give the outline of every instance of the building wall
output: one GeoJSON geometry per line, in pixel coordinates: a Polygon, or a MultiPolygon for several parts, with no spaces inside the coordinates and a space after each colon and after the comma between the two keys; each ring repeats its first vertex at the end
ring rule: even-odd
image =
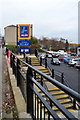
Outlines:
{"type": "Polygon", "coordinates": [[[9,26],[8,26],[4,28],[5,32],[5,36],[4,37],[6,46],[7,45],[17,45],[16,37],[17,39],[16,34],[16,26],[12,25],[11,25],[9,26]]]}

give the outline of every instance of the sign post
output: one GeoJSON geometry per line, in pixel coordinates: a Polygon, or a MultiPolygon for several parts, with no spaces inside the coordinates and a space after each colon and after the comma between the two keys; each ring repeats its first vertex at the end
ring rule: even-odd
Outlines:
{"type": "Polygon", "coordinates": [[[17,26],[17,51],[21,53],[30,53],[30,48],[26,48],[26,47],[31,45],[29,39],[32,39],[32,25],[28,24],[20,24],[18,25],[17,26]],[[18,51],[18,46],[20,46],[20,47],[18,51]]]}

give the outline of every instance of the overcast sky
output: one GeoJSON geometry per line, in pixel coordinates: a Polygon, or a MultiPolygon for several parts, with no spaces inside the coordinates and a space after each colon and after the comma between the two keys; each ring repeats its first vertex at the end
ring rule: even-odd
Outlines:
{"type": "Polygon", "coordinates": [[[40,38],[45,37],[54,38],[56,37],[61,38],[61,37],[69,40],[69,42],[73,42],[77,43],[78,41],[78,1],[80,0],[0,0],[0,27],[2,35],[5,27],[9,25],[24,24],[33,24],[33,36],[40,38]]]}

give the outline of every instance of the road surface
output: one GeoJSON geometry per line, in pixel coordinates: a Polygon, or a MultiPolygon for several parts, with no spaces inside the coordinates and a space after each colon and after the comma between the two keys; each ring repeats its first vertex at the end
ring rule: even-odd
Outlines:
{"type": "Polygon", "coordinates": [[[60,66],[56,65],[52,65],[51,63],[51,59],[49,57],[48,62],[48,64],[50,68],[55,70],[58,71],[63,72],[65,77],[65,79],[70,87],[71,88],[76,91],[80,93],[80,70],[77,69],[73,67],[71,67],[68,65],[62,62],[60,66]]]}

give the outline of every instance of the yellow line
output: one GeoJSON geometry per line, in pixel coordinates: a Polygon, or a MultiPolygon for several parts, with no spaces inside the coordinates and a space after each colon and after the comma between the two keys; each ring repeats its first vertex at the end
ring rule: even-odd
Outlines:
{"type": "Polygon", "coordinates": [[[52,89],[48,89],[48,91],[50,91],[61,90],[58,88],[54,88],[52,89]]]}
{"type": "Polygon", "coordinates": [[[60,97],[56,97],[55,99],[62,99],[70,97],[68,96],[64,96],[60,97]]]}
{"type": "Polygon", "coordinates": [[[56,93],[51,93],[51,95],[55,95],[64,94],[66,92],[60,92],[56,93]]]}

